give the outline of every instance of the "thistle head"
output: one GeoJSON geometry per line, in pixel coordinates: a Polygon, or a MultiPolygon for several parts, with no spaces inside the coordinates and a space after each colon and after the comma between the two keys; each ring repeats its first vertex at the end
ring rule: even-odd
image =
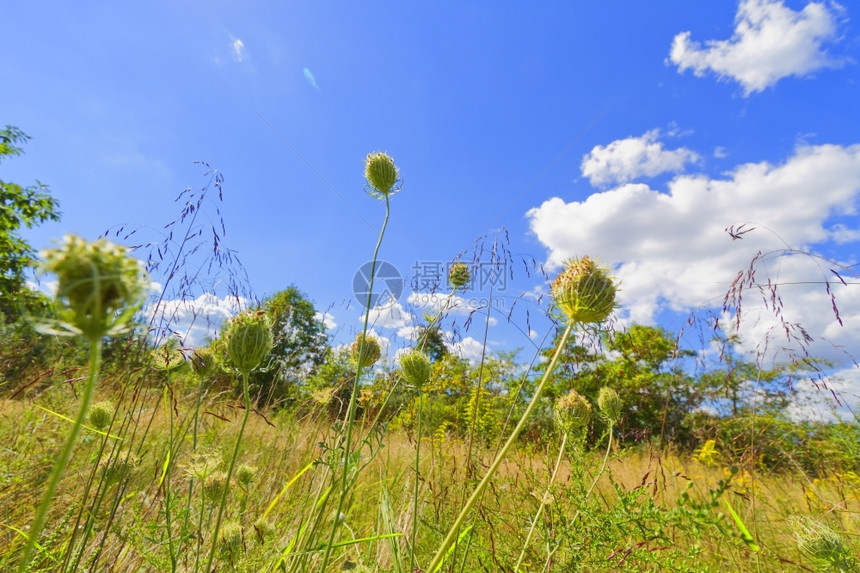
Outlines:
{"type": "Polygon", "coordinates": [[[411,385],[420,390],[429,382],[431,373],[431,365],[429,357],[424,353],[414,349],[400,356],[401,375],[411,385]]]}
{"type": "Polygon", "coordinates": [[[620,418],[623,405],[622,401],[617,392],[610,387],[604,386],[599,390],[597,401],[598,408],[609,424],[615,425],[620,418]]]}
{"type": "Polygon", "coordinates": [[[455,290],[468,284],[471,279],[471,275],[468,264],[461,262],[457,262],[450,266],[448,278],[449,282],[455,290]]]}
{"type": "Polygon", "coordinates": [[[164,344],[151,351],[152,362],[155,368],[168,372],[174,371],[186,363],[185,356],[180,349],[169,344],[164,344]]]}
{"type": "Polygon", "coordinates": [[[63,335],[79,334],[93,342],[107,335],[119,334],[127,330],[126,324],[142,303],[148,287],[148,281],[141,262],[128,255],[125,248],[114,244],[105,239],[89,242],[78,236],[67,235],[61,247],[42,252],[41,272],[56,274],[58,283],[56,295],[57,312],[61,319],[54,325],[40,325],[41,332],[63,335]]]}
{"type": "Polygon", "coordinates": [[[566,433],[576,433],[585,429],[591,417],[592,407],[586,398],[572,389],[569,393],[559,398],[556,403],[554,411],[554,422],[566,433]]]}
{"type": "Polygon", "coordinates": [[[566,267],[553,282],[551,288],[555,303],[569,320],[575,323],[598,323],[604,321],[614,309],[616,300],[616,289],[613,277],[609,275],[608,268],[599,266],[587,256],[580,259],[574,258],[567,261],[566,267]]]}
{"type": "Polygon", "coordinates": [[[227,353],[231,362],[236,369],[245,374],[257,369],[273,348],[273,337],[271,324],[267,315],[264,311],[248,311],[234,317],[227,328],[226,335],[227,353]]]}
{"type": "Polygon", "coordinates": [[[207,500],[220,500],[225,490],[228,486],[227,473],[221,470],[217,470],[205,476],[202,487],[203,495],[207,500]]]}
{"type": "Polygon", "coordinates": [[[112,403],[108,401],[101,401],[91,405],[88,414],[88,421],[89,425],[98,430],[103,430],[109,426],[113,419],[115,413],[115,409],[112,403]]]}
{"type": "Polygon", "coordinates": [[[351,347],[351,353],[353,360],[357,362],[360,368],[368,368],[374,365],[379,359],[381,355],[381,347],[378,341],[375,337],[369,336],[359,333],[351,347]]]}
{"type": "Polygon", "coordinates": [[[367,155],[365,162],[365,177],[368,183],[368,189],[370,194],[378,199],[389,196],[399,190],[397,186],[399,175],[399,169],[395,166],[393,158],[384,152],[375,152],[367,155]]]}
{"type": "Polygon", "coordinates": [[[116,455],[104,458],[99,463],[99,468],[106,483],[115,483],[122,482],[130,477],[131,473],[138,464],[138,458],[134,453],[120,451],[116,455]]]}

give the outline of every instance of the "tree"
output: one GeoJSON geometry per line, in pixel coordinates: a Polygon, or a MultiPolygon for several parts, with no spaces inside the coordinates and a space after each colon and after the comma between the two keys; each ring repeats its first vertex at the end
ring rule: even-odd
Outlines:
{"type": "Polygon", "coordinates": [[[294,285],[286,289],[276,293],[264,301],[262,307],[271,319],[274,341],[274,345],[269,357],[268,367],[264,370],[253,373],[251,377],[252,390],[258,397],[259,402],[280,402],[287,399],[292,389],[306,381],[325,360],[328,350],[328,339],[324,325],[318,317],[313,304],[294,285]]]}
{"type": "MultiPolygon", "coordinates": [[[[37,300],[25,286],[25,272],[32,265],[35,253],[31,246],[20,236],[19,231],[22,226],[30,228],[49,220],[58,221],[60,216],[57,202],[47,191],[47,187],[37,180],[35,185],[24,187],[16,183],[8,182],[0,179],[0,311],[7,320],[14,320],[17,314],[16,304],[28,306],[37,300]]],[[[8,125],[0,131],[0,163],[7,157],[20,155],[23,151],[19,145],[25,143],[30,137],[16,127],[8,125]]]]}

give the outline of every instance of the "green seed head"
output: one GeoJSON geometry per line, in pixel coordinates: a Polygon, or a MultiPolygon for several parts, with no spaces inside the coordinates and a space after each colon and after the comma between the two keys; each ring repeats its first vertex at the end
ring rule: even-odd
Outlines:
{"type": "Polygon", "coordinates": [[[598,408],[608,422],[613,425],[617,423],[620,418],[623,405],[618,393],[614,389],[605,386],[600,389],[597,400],[598,408]]]}
{"type": "Polygon", "coordinates": [[[224,523],[219,532],[219,541],[223,549],[231,552],[239,550],[242,545],[242,540],[243,534],[241,525],[236,521],[231,520],[224,523]]]}
{"type": "Polygon", "coordinates": [[[88,413],[88,421],[90,426],[99,430],[103,430],[108,427],[113,419],[115,413],[115,409],[112,403],[108,401],[100,401],[92,405],[88,413]]]}
{"type": "Polygon", "coordinates": [[[415,350],[411,350],[400,357],[401,372],[404,379],[410,384],[416,388],[421,389],[429,382],[431,373],[431,365],[429,357],[421,351],[415,350]]]}
{"type": "Polygon", "coordinates": [[[614,309],[616,300],[616,289],[613,277],[609,276],[608,268],[599,266],[587,256],[580,259],[575,258],[567,261],[565,270],[556,277],[551,288],[556,304],[569,319],[575,323],[598,323],[604,321],[614,309]]]}
{"type": "Polygon", "coordinates": [[[204,497],[209,500],[220,500],[227,485],[227,473],[221,470],[216,470],[204,478],[202,488],[204,497]]]}
{"type": "Polygon", "coordinates": [[[353,359],[359,364],[361,368],[368,368],[374,365],[379,359],[381,355],[381,348],[379,343],[376,338],[369,336],[365,337],[363,334],[359,334],[356,339],[351,348],[351,354],[353,359]],[[364,342],[362,350],[362,339],[364,342]]]}
{"type": "Polygon", "coordinates": [[[449,283],[456,289],[467,285],[471,279],[471,274],[468,265],[462,262],[452,264],[449,271],[449,283]]]}
{"type": "Polygon", "coordinates": [[[102,459],[99,465],[104,481],[109,484],[121,482],[129,478],[133,470],[138,464],[138,459],[135,454],[126,452],[117,452],[115,456],[102,459]]]}
{"type": "Polygon", "coordinates": [[[571,390],[568,394],[563,396],[557,400],[554,412],[554,420],[561,430],[567,433],[573,433],[584,429],[587,425],[590,419],[592,409],[591,405],[586,398],[574,390],[571,390]]]}
{"type": "Polygon", "coordinates": [[[256,476],[257,468],[254,467],[247,464],[241,464],[236,470],[236,474],[237,480],[243,487],[247,487],[251,484],[256,476]]]}
{"type": "Polygon", "coordinates": [[[858,571],[858,563],[851,548],[844,540],[841,535],[822,522],[809,518],[791,518],[790,524],[794,531],[799,550],[815,565],[817,570],[826,571],[858,571]]]}
{"type": "Polygon", "coordinates": [[[124,332],[128,321],[141,305],[148,287],[148,281],[141,262],[128,255],[126,249],[104,239],[88,242],[80,237],[69,234],[62,246],[42,253],[41,271],[56,274],[58,282],[56,297],[61,331],[52,330],[47,326],[39,330],[56,334],[80,334],[92,341],[100,340],[103,336],[124,332]]]}
{"type": "Polygon", "coordinates": [[[202,380],[204,380],[216,372],[217,362],[215,354],[210,346],[196,348],[190,358],[191,366],[196,375],[202,380]]]}
{"type": "Polygon", "coordinates": [[[367,155],[365,163],[365,177],[370,188],[370,192],[374,197],[379,198],[389,195],[396,191],[395,186],[397,184],[399,176],[399,170],[395,165],[392,157],[385,153],[381,152],[375,152],[367,155]]]}
{"type": "Polygon", "coordinates": [[[269,354],[273,346],[273,336],[270,322],[267,315],[264,311],[249,311],[236,316],[231,322],[226,332],[227,352],[230,360],[237,370],[246,374],[256,369],[269,354]]]}
{"type": "Polygon", "coordinates": [[[168,344],[164,344],[151,351],[152,362],[155,368],[168,372],[174,371],[186,363],[185,356],[181,350],[168,344]]]}

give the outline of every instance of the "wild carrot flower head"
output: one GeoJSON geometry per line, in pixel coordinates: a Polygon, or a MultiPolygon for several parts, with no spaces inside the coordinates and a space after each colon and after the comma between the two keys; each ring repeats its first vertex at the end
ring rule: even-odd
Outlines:
{"type": "Polygon", "coordinates": [[[597,401],[598,408],[606,420],[613,425],[617,423],[620,418],[623,405],[621,399],[616,391],[610,387],[604,386],[599,391],[597,401]]]}
{"type": "Polygon", "coordinates": [[[566,433],[574,433],[585,429],[590,420],[592,407],[586,398],[572,389],[569,393],[559,398],[556,403],[554,411],[554,419],[557,425],[566,433]]]}
{"type": "Polygon", "coordinates": [[[96,403],[95,403],[90,407],[87,418],[89,424],[98,430],[103,430],[108,427],[113,419],[115,413],[115,409],[112,403],[108,401],[101,401],[96,403]]]}
{"type": "Polygon", "coordinates": [[[462,262],[458,262],[451,265],[448,278],[451,285],[456,289],[467,285],[471,279],[471,275],[468,264],[462,262]]]}
{"type": "Polygon", "coordinates": [[[227,353],[231,363],[238,370],[244,374],[249,373],[259,367],[262,362],[269,354],[273,346],[273,337],[270,320],[264,311],[248,311],[234,317],[231,321],[226,332],[227,353]]]}
{"type": "Polygon", "coordinates": [[[368,191],[375,198],[379,199],[397,192],[399,188],[397,185],[399,177],[399,169],[395,166],[393,158],[384,152],[375,152],[367,155],[365,163],[365,177],[368,183],[368,191]]]}
{"type": "Polygon", "coordinates": [[[608,268],[599,266],[587,256],[582,258],[574,258],[567,261],[566,267],[553,282],[551,288],[555,303],[569,320],[575,323],[599,323],[606,319],[615,307],[616,297],[616,289],[613,277],[609,275],[608,268]]]}
{"type": "Polygon", "coordinates": [[[142,303],[148,287],[148,281],[141,262],[128,255],[126,249],[103,239],[89,242],[78,236],[67,235],[61,247],[43,252],[42,272],[56,274],[58,283],[56,297],[59,320],[51,324],[40,325],[39,330],[45,333],[59,335],[82,335],[92,342],[108,335],[119,334],[127,330],[127,322],[138,309],[142,303]]]}
{"type": "Polygon", "coordinates": [[[790,520],[790,524],[794,532],[799,550],[816,566],[816,570],[827,571],[858,571],[858,563],[851,548],[843,539],[841,535],[822,522],[809,518],[799,518],[795,517],[790,520]]]}
{"type": "Polygon", "coordinates": [[[365,337],[363,334],[359,333],[351,347],[351,354],[353,359],[359,364],[361,368],[367,368],[373,366],[379,359],[381,355],[381,348],[377,339],[371,336],[365,337]]]}
{"type": "Polygon", "coordinates": [[[400,356],[401,373],[404,379],[410,384],[419,390],[429,382],[431,373],[431,364],[429,358],[425,353],[414,349],[400,356]]]}

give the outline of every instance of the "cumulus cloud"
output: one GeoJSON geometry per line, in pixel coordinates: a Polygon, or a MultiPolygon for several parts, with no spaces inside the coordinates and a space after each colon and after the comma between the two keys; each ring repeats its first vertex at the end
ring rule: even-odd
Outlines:
{"type": "MultiPolygon", "coordinates": [[[[840,226],[827,223],[833,215],[853,215],[860,190],[860,146],[821,145],[800,147],[780,166],[764,162],[741,165],[721,178],[689,175],[678,175],[669,183],[667,194],[643,184],[628,184],[594,194],[583,201],[568,202],[554,197],[527,212],[531,230],[548,249],[548,267],[557,269],[567,257],[588,254],[612,265],[621,281],[620,295],[625,318],[640,323],[653,323],[660,310],[686,311],[704,305],[718,308],[725,292],[739,270],[746,268],[756,252],[791,247],[806,248],[840,237],[849,237],[840,226]],[[749,221],[757,229],[735,241],[725,232],[725,228],[749,221]]],[[[807,313],[825,318],[830,306],[825,300],[824,306],[809,306],[807,313]]],[[[810,292],[817,292],[820,284],[806,285],[810,292]]]]}
{"type": "Polygon", "coordinates": [[[652,177],[665,173],[676,173],[682,171],[687,163],[696,163],[699,159],[698,154],[686,148],[667,150],[659,140],[660,130],[652,130],[639,137],[630,137],[615,141],[605,146],[595,146],[583,159],[581,165],[582,174],[594,185],[599,186],[609,184],[626,183],[642,177],[652,177]]]}
{"type": "MultiPolygon", "coordinates": [[[[412,315],[404,309],[400,302],[392,298],[387,299],[385,304],[374,307],[370,309],[369,318],[369,324],[378,328],[395,328],[399,329],[410,326],[414,321],[412,315]]],[[[365,320],[363,314],[357,319],[362,322],[365,320]]]]}
{"type": "Polygon", "coordinates": [[[804,76],[822,68],[839,66],[840,62],[830,57],[822,45],[835,39],[840,5],[833,3],[810,2],[800,11],[791,10],[780,0],[741,0],[735,20],[734,36],[727,40],[708,40],[704,46],[692,40],[690,31],[675,35],[668,60],[677,65],[680,73],[690,68],[696,76],[703,76],[710,71],[716,73],[719,78],[730,78],[742,84],[746,96],[772,86],[781,79],[790,76],[804,76]]]}
{"type": "Polygon", "coordinates": [[[168,325],[171,330],[178,334],[186,347],[195,347],[205,344],[207,338],[214,338],[225,321],[247,306],[247,301],[243,299],[238,299],[234,296],[219,297],[210,293],[205,293],[194,299],[182,300],[164,300],[156,307],[151,304],[146,306],[143,311],[144,316],[149,319],[156,317],[155,325],[168,325]]]}
{"type": "Polygon", "coordinates": [[[337,327],[337,323],[336,323],[332,314],[326,313],[315,312],[315,320],[321,322],[327,330],[331,330],[337,327]]]}
{"type": "MultiPolygon", "coordinates": [[[[447,336],[446,344],[451,352],[457,356],[473,362],[479,361],[484,350],[483,343],[471,337],[466,337],[460,340],[453,341],[450,333],[445,333],[447,336]]],[[[488,356],[493,352],[488,344],[485,352],[488,356]]]]}

